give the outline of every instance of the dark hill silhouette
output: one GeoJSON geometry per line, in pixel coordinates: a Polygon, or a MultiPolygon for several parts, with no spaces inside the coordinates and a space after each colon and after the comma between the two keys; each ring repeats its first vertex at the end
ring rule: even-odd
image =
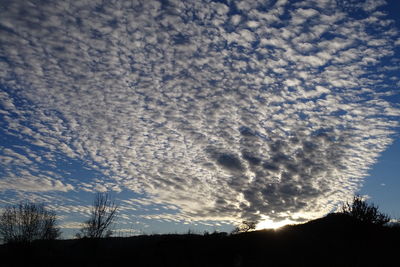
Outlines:
{"type": "Polygon", "coordinates": [[[36,241],[29,245],[0,245],[1,266],[169,266],[173,267],[186,266],[285,266],[399,266],[400,227],[385,227],[362,223],[344,214],[332,214],[325,217],[303,224],[286,226],[278,230],[264,230],[231,235],[220,233],[205,235],[186,234],[182,235],[175,234],[163,235],[139,236],[124,238],[116,238],[42,241],[36,241]]]}

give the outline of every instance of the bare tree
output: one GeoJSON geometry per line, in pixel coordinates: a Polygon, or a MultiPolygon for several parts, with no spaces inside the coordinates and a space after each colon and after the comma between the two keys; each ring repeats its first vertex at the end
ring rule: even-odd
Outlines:
{"type": "Polygon", "coordinates": [[[61,234],[60,230],[57,226],[56,215],[54,211],[50,211],[45,208],[44,204],[38,204],[27,202],[12,206],[6,206],[0,217],[0,234],[4,242],[8,243],[11,242],[31,242],[38,239],[45,240],[50,240],[57,239],[61,234]]]}
{"type": "Polygon", "coordinates": [[[81,234],[77,234],[77,237],[100,238],[104,237],[108,237],[112,235],[112,231],[110,227],[115,220],[116,212],[118,208],[117,206],[108,193],[97,193],[94,200],[93,205],[91,209],[91,213],[90,217],[84,224],[84,226],[81,230],[81,234]]]}
{"type": "Polygon", "coordinates": [[[352,203],[347,202],[341,207],[341,212],[349,215],[355,218],[360,221],[374,224],[378,225],[382,225],[387,224],[390,220],[389,216],[379,211],[378,207],[373,204],[370,204],[363,200],[361,196],[357,195],[353,197],[352,203]]]}
{"type": "Polygon", "coordinates": [[[248,232],[256,229],[256,222],[250,221],[243,221],[241,224],[232,231],[232,234],[235,234],[244,232],[248,232]]]}

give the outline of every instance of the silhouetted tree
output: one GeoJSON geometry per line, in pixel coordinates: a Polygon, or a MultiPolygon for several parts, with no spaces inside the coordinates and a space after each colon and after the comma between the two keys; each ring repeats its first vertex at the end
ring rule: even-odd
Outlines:
{"type": "Polygon", "coordinates": [[[241,224],[232,231],[232,234],[240,233],[244,232],[248,232],[254,230],[255,230],[256,226],[256,222],[250,221],[243,221],[241,224]]]}
{"type": "Polygon", "coordinates": [[[77,234],[78,238],[82,237],[95,238],[109,237],[113,233],[110,227],[115,220],[116,212],[118,208],[114,201],[113,201],[108,193],[98,193],[95,197],[91,210],[91,214],[89,219],[84,224],[84,226],[81,230],[81,234],[77,234]]]}
{"type": "Polygon", "coordinates": [[[352,203],[347,202],[342,206],[341,211],[342,213],[347,214],[358,220],[363,222],[370,223],[378,225],[384,225],[390,221],[390,217],[387,215],[379,211],[378,207],[373,204],[368,203],[364,200],[363,200],[361,196],[357,195],[353,197],[352,203]]]}
{"type": "Polygon", "coordinates": [[[43,204],[38,204],[27,202],[12,206],[6,206],[0,217],[0,234],[4,242],[8,243],[11,242],[31,242],[34,240],[50,240],[57,239],[61,234],[60,230],[57,226],[56,215],[54,211],[47,210],[43,204]]]}

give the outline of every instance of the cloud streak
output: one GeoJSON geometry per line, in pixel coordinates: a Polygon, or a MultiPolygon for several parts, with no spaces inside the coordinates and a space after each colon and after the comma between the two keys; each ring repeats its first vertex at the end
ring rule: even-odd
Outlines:
{"type": "Polygon", "coordinates": [[[67,1],[50,3],[17,1],[3,2],[0,14],[0,52],[1,112],[4,134],[30,144],[23,148],[11,146],[1,150],[3,166],[7,166],[0,179],[0,190],[43,191],[103,191],[114,187],[116,191],[130,190],[161,203],[178,206],[180,216],[194,220],[229,220],[270,218],[274,220],[311,218],[326,212],[357,189],[362,179],[379,154],[390,144],[400,109],[384,97],[396,89],[388,86],[388,79],[399,80],[390,73],[378,69],[384,66],[397,67],[385,59],[393,55],[393,48],[399,39],[397,30],[378,9],[381,3],[366,1],[360,6],[338,1],[310,1],[292,3],[285,1],[237,1],[227,4],[202,1],[67,1]],[[110,179],[108,186],[97,180],[74,182],[59,174],[46,173],[47,166],[53,164],[53,172],[57,173],[57,157],[81,160],[110,179]],[[355,10],[363,14],[359,19],[350,14],[355,10]]]}

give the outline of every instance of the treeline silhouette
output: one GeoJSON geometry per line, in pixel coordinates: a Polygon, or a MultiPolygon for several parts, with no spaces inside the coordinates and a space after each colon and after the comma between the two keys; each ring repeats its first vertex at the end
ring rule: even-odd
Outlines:
{"type": "MultiPolygon", "coordinates": [[[[18,204],[6,206],[0,216],[0,236],[5,243],[29,243],[35,240],[55,240],[61,236],[61,232],[59,227],[57,227],[56,212],[45,207],[43,203],[38,204],[29,202],[22,202],[18,204]]],[[[75,233],[77,238],[97,238],[110,237],[113,233],[110,227],[113,223],[115,219],[118,207],[115,202],[111,197],[109,193],[96,193],[90,212],[90,218],[83,223],[79,233],[75,233]]]]}
{"type": "Polygon", "coordinates": [[[246,231],[242,232],[229,233],[181,234],[149,235],[126,237],[83,238],[70,240],[37,240],[30,242],[13,242],[0,246],[0,266],[169,266],[173,267],[186,266],[327,266],[400,266],[398,254],[400,246],[400,226],[387,224],[389,217],[379,212],[376,206],[367,203],[357,195],[352,202],[344,204],[341,212],[329,214],[325,217],[302,224],[286,226],[277,230],[246,231]],[[387,222],[361,219],[362,210],[368,216],[375,212],[376,216],[387,222]]]}

